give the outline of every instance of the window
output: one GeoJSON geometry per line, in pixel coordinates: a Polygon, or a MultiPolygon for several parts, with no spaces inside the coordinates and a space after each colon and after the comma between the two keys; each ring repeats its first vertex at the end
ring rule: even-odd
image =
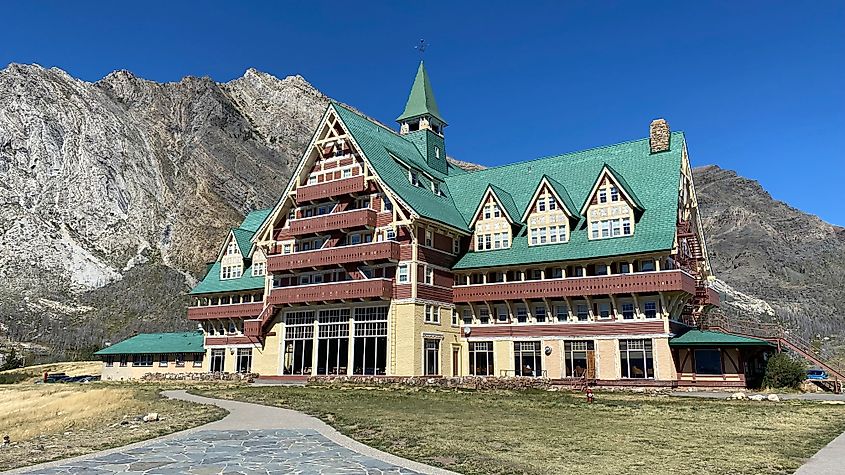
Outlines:
{"type": "Polygon", "coordinates": [[[488,234],[484,236],[484,245],[485,249],[489,249],[488,250],[492,248],[492,234],[488,234]]]}
{"type": "Polygon", "coordinates": [[[574,341],[564,341],[565,376],[577,378],[586,377],[591,377],[593,372],[594,345],[594,341],[585,341],[578,340],[574,341]]]}
{"type": "Polygon", "coordinates": [[[435,146],[434,149],[434,154],[436,159],[439,159],[440,157],[440,150],[439,146],[435,146]]]}
{"type": "Polygon", "coordinates": [[[430,267],[426,266],[425,265],[424,276],[424,283],[426,284],[433,285],[434,283],[434,269],[430,267]]]}
{"type": "Polygon", "coordinates": [[[655,264],[653,260],[642,260],[644,261],[640,261],[640,272],[650,272],[655,270],[655,264]]]}
{"type": "Polygon", "coordinates": [[[633,303],[622,303],[621,307],[622,311],[623,319],[633,319],[635,315],[634,307],[633,303]]]}
{"type": "Polygon", "coordinates": [[[308,185],[312,185],[317,183],[317,176],[313,175],[310,175],[307,182],[308,185]]]}
{"type": "Polygon", "coordinates": [[[500,322],[506,323],[509,319],[509,315],[508,308],[503,306],[502,307],[498,307],[497,312],[497,320],[500,322]]]}
{"type": "Polygon", "coordinates": [[[425,375],[440,375],[440,360],[439,356],[440,340],[436,339],[424,339],[424,365],[425,375]]]}
{"type": "Polygon", "coordinates": [[[437,195],[442,195],[442,194],[439,183],[435,181],[432,181],[432,192],[437,195]]]}
{"type": "Polygon", "coordinates": [[[119,366],[122,367],[126,367],[128,364],[128,355],[124,354],[123,353],[120,357],[119,366]]]}
{"type": "Polygon", "coordinates": [[[221,269],[221,279],[233,279],[241,277],[242,273],[242,266],[238,265],[239,266],[223,266],[221,269]]]}
{"type": "Polygon", "coordinates": [[[539,233],[539,229],[537,228],[532,228],[530,231],[530,239],[531,245],[537,245],[538,243],[539,233]]]}
{"type": "Polygon", "coordinates": [[[430,230],[426,230],[425,233],[425,246],[432,247],[433,245],[433,232],[430,230]]]}
{"type": "Polygon", "coordinates": [[[439,323],[440,319],[439,318],[439,308],[433,305],[427,304],[424,307],[424,321],[427,323],[439,323]]]}
{"type": "Polygon", "coordinates": [[[602,302],[598,304],[598,311],[600,319],[607,319],[611,317],[611,306],[609,302],[602,302]]]}
{"type": "Polygon", "coordinates": [[[487,204],[489,205],[485,205],[484,210],[483,220],[484,219],[486,220],[491,218],[491,205],[487,204]]]}
{"type": "Polygon", "coordinates": [[[386,239],[389,240],[395,240],[396,238],[396,234],[395,230],[391,229],[390,229],[386,231],[386,239]]]}
{"type": "Polygon", "coordinates": [[[107,355],[105,359],[105,366],[108,367],[112,367],[114,364],[114,355],[107,355]]]}
{"type": "Polygon", "coordinates": [[[657,314],[657,301],[646,301],[644,304],[644,313],[646,318],[656,318],[657,314]]]}
{"type": "Polygon", "coordinates": [[[204,357],[204,353],[195,353],[193,356],[193,367],[197,368],[198,367],[202,367],[204,357]]]}
{"type": "Polygon", "coordinates": [[[555,305],[555,318],[560,322],[564,322],[569,319],[569,313],[567,310],[566,305],[555,305]]]}
{"type": "Polygon", "coordinates": [[[470,375],[477,376],[494,376],[493,342],[469,342],[469,369],[470,375]]]}
{"type": "Polygon", "coordinates": [[[260,262],[256,263],[253,263],[252,270],[252,275],[255,276],[264,276],[266,273],[266,262],[260,262]]]}
{"type": "Polygon", "coordinates": [[[397,275],[397,279],[399,283],[409,283],[409,269],[408,264],[402,264],[398,266],[397,275]]]}
{"type": "Polygon", "coordinates": [[[518,308],[517,306],[516,316],[517,322],[522,323],[526,323],[527,321],[527,308],[523,306],[519,306],[518,308]]]}
{"type": "Polygon", "coordinates": [[[625,236],[631,235],[631,229],[630,218],[616,219],[610,219],[594,221],[591,222],[591,238],[594,239],[614,237],[625,236]]]}
{"type": "Polygon", "coordinates": [[[622,234],[627,236],[631,234],[631,223],[629,218],[622,218],[622,234]]]}
{"type": "Polygon", "coordinates": [[[694,349],[695,374],[718,375],[723,374],[721,352],[717,349],[694,349]]]}
{"type": "Polygon", "coordinates": [[[460,252],[460,238],[453,238],[453,254],[459,254],[460,252]]]}
{"type": "Polygon", "coordinates": [[[472,323],[473,317],[470,309],[464,309],[463,312],[463,323],[466,325],[471,325],[472,323]]]}
{"type": "Polygon", "coordinates": [[[153,354],[137,354],[133,356],[133,366],[140,367],[153,367],[153,354]]]}
{"type": "Polygon", "coordinates": [[[168,365],[168,355],[166,354],[159,354],[159,367],[167,367],[168,365]]]}
{"type": "Polygon", "coordinates": [[[608,266],[604,264],[597,264],[595,267],[595,275],[607,275],[609,274],[608,270],[608,266]]]}
{"type": "Polygon", "coordinates": [[[238,254],[238,248],[237,243],[233,240],[228,243],[226,254],[229,255],[234,255],[238,254]]]}
{"type": "Polygon", "coordinates": [[[348,178],[352,176],[352,169],[348,168],[342,170],[342,178],[348,178]]]}
{"type": "Polygon", "coordinates": [[[557,208],[555,199],[553,196],[549,196],[548,199],[548,209],[550,210],[554,210],[557,208]]]}
{"type": "Polygon", "coordinates": [[[543,375],[542,366],[542,359],[539,341],[516,341],[514,344],[514,361],[515,375],[520,376],[539,377],[543,375]]]}
{"type": "Polygon", "coordinates": [[[621,372],[623,378],[654,378],[654,365],[651,340],[619,340],[621,372]]]}
{"type": "Polygon", "coordinates": [[[615,186],[611,186],[610,188],[610,192],[611,202],[615,202],[619,201],[619,194],[618,190],[615,186]]]}
{"type": "Polygon", "coordinates": [[[587,304],[576,304],[576,316],[579,321],[587,321],[589,318],[589,310],[587,304]]]}
{"type": "Polygon", "coordinates": [[[283,245],[283,254],[290,254],[292,249],[291,243],[290,245],[289,243],[283,245]]]}
{"type": "Polygon", "coordinates": [[[543,306],[538,306],[534,308],[534,313],[535,321],[538,322],[545,322],[546,320],[546,308],[543,306]]]}
{"type": "Polygon", "coordinates": [[[501,215],[501,210],[498,204],[498,203],[493,202],[491,206],[492,208],[493,216],[497,218],[502,216],[501,215]]]}
{"type": "Polygon", "coordinates": [[[409,179],[410,183],[414,186],[420,187],[421,185],[417,172],[410,170],[409,173],[409,179]]]}
{"type": "Polygon", "coordinates": [[[236,356],[236,373],[251,373],[252,353],[252,348],[238,348],[236,356]]]}
{"type": "Polygon", "coordinates": [[[490,312],[488,308],[481,308],[479,311],[479,320],[480,324],[489,324],[490,322],[490,312]]]}
{"type": "Polygon", "coordinates": [[[393,209],[393,205],[389,198],[385,195],[382,195],[382,211],[386,211],[385,212],[394,210],[393,209]]]}
{"type": "Polygon", "coordinates": [[[175,356],[175,366],[178,367],[184,367],[185,363],[185,360],[184,353],[176,353],[175,356]]]}
{"type": "Polygon", "coordinates": [[[542,198],[538,200],[537,205],[537,211],[540,212],[544,212],[546,209],[546,201],[542,198]]]}
{"type": "Polygon", "coordinates": [[[225,362],[225,349],[211,349],[211,361],[210,372],[224,372],[225,362]]]}
{"type": "Polygon", "coordinates": [[[459,326],[460,321],[459,316],[457,310],[453,310],[452,313],[451,325],[454,326],[459,326]]]}
{"type": "Polygon", "coordinates": [[[630,273],[630,264],[626,263],[621,263],[619,268],[621,274],[625,274],[630,273]]]}
{"type": "Polygon", "coordinates": [[[606,203],[607,201],[607,193],[606,189],[602,188],[599,192],[599,200],[598,198],[599,203],[606,203]]]}

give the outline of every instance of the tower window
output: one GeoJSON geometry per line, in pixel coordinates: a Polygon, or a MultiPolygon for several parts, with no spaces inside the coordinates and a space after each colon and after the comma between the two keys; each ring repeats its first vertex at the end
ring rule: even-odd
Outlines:
{"type": "Polygon", "coordinates": [[[437,146],[434,147],[434,152],[435,158],[440,159],[440,148],[437,146]]]}

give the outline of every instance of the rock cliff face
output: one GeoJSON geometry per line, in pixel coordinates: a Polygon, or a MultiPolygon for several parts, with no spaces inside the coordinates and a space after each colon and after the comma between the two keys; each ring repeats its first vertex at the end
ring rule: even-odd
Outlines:
{"type": "Polygon", "coordinates": [[[60,70],[13,64],[0,72],[0,238],[0,273],[6,285],[0,290],[0,321],[7,336],[14,340],[36,342],[49,346],[52,352],[73,351],[146,328],[185,328],[183,294],[216,251],[223,233],[249,210],[270,205],[277,199],[327,103],[328,99],[299,76],[281,79],[250,69],[241,78],[221,85],[207,78],[186,78],[177,83],[161,84],[135,77],[127,71],[117,71],[93,84],[81,81],[60,70]]]}
{"type": "MultiPolygon", "coordinates": [[[[0,338],[23,343],[46,358],[71,358],[107,340],[114,341],[138,331],[161,331],[192,328],[184,316],[187,291],[217,251],[222,237],[247,211],[272,205],[280,194],[329,100],[299,76],[281,79],[250,69],[241,78],[221,84],[206,78],[186,78],[177,83],[154,83],[119,70],[95,83],[82,82],[60,70],[13,64],[0,72],[0,275],[0,338]]],[[[845,333],[845,281],[841,270],[845,263],[845,231],[773,200],[759,185],[715,166],[694,170],[713,266],[729,295],[726,312],[786,321],[808,335],[845,333]]],[[[456,162],[460,166],[477,169],[478,165],[456,162]]]]}

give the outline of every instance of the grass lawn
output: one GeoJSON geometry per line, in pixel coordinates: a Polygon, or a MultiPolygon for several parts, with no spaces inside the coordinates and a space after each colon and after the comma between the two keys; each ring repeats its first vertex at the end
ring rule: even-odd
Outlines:
{"type": "Polygon", "coordinates": [[[0,386],[0,436],[10,435],[12,446],[0,449],[0,471],[27,465],[84,454],[151,438],[200,425],[224,417],[225,411],[217,407],[163,399],[158,393],[159,387],[155,385],[139,385],[100,383],[80,384],[49,384],[39,385],[22,383],[0,386]],[[141,423],[136,418],[151,412],[158,412],[161,418],[159,422],[141,423]]]}
{"type": "Polygon", "coordinates": [[[295,409],[320,417],[344,433],[364,443],[407,458],[467,474],[510,473],[544,474],[553,473],[626,474],[790,474],[807,458],[845,429],[845,406],[800,402],[764,402],[708,400],[614,393],[599,393],[595,404],[587,405],[582,394],[536,391],[527,392],[483,391],[475,392],[269,387],[207,388],[196,392],[211,396],[243,400],[295,409]]]}

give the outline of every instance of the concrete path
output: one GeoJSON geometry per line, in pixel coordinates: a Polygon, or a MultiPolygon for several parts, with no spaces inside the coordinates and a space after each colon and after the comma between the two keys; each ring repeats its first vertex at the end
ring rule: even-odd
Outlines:
{"type": "Polygon", "coordinates": [[[213,404],[228,410],[230,414],[218,421],[163,437],[88,455],[19,469],[9,472],[15,474],[144,474],[155,475],[178,474],[254,474],[283,473],[314,474],[430,474],[445,475],[454,473],[415,462],[377,450],[346,437],[316,418],[291,410],[248,403],[195,396],[183,391],[164,391],[163,395],[171,398],[206,404],[213,404]]]}
{"type": "Polygon", "coordinates": [[[845,433],[841,434],[818,452],[795,472],[795,475],[842,475],[845,471],[845,433]]]}

